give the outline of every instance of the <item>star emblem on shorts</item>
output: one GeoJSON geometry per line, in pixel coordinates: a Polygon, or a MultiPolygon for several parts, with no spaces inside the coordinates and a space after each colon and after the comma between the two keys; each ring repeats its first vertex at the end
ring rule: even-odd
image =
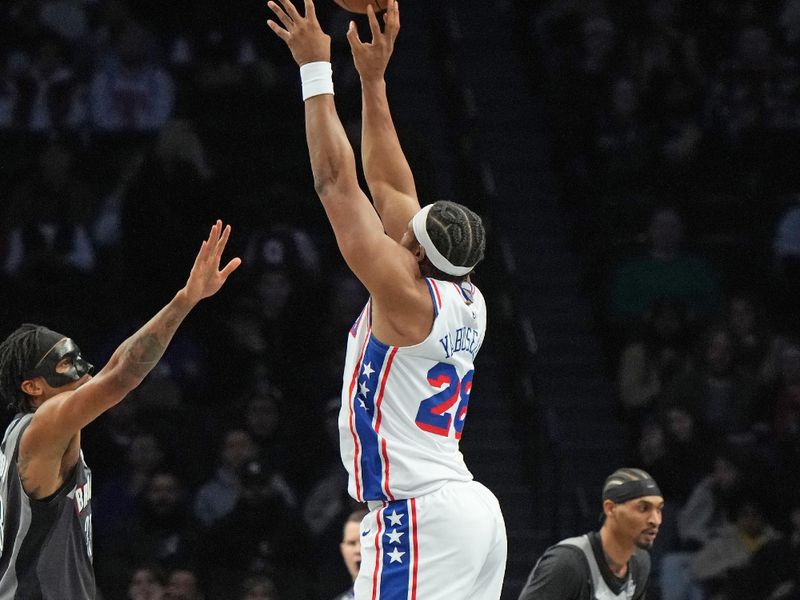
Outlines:
{"type": "Polygon", "coordinates": [[[389,538],[389,543],[393,544],[397,544],[401,543],[400,537],[406,532],[398,532],[395,528],[391,533],[387,532],[385,535],[389,538]]]}
{"type": "Polygon", "coordinates": [[[364,364],[362,374],[369,378],[374,371],[371,366],[371,362],[364,364]]]}
{"type": "Polygon", "coordinates": [[[366,405],[363,399],[361,398],[358,399],[359,404],[362,409],[366,410],[366,405]]]}
{"type": "Polygon", "coordinates": [[[403,513],[398,514],[394,509],[392,514],[387,516],[389,521],[392,526],[396,526],[400,525],[402,521],[403,513]]]}
{"type": "Polygon", "coordinates": [[[365,397],[366,397],[370,390],[366,385],[366,382],[362,381],[363,382],[359,382],[359,386],[360,394],[365,397]]]}
{"type": "Polygon", "coordinates": [[[402,557],[406,552],[399,551],[396,547],[392,552],[386,554],[390,559],[390,563],[398,562],[402,563],[402,557]]]}

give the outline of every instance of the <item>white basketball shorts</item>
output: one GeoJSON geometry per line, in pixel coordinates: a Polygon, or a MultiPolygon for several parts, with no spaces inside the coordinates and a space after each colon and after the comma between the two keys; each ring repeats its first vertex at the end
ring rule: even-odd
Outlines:
{"type": "Polygon", "coordinates": [[[507,542],[504,520],[496,497],[483,485],[474,481],[448,483],[433,493],[412,499],[370,503],[370,511],[361,524],[361,566],[355,585],[355,600],[498,600],[501,594],[507,557],[507,542]]]}

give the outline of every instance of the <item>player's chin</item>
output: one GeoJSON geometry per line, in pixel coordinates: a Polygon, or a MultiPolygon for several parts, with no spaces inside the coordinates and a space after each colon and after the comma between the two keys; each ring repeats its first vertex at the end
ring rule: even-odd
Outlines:
{"type": "Polygon", "coordinates": [[[636,541],[636,546],[640,548],[640,549],[649,550],[652,548],[656,537],[656,532],[649,532],[641,534],[636,541]]]}

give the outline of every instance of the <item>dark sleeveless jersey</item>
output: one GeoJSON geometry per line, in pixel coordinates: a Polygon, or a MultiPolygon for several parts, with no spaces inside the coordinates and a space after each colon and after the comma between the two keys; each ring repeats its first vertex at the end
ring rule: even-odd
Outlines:
{"type": "Polygon", "coordinates": [[[30,424],[33,413],[23,415],[17,415],[7,429],[0,448],[0,577],[0,600],[82,600],[95,598],[95,583],[92,564],[91,495],[91,473],[84,461],[82,451],[78,463],[66,482],[54,495],[45,500],[30,499],[22,488],[17,467],[20,436],[30,424]]]}

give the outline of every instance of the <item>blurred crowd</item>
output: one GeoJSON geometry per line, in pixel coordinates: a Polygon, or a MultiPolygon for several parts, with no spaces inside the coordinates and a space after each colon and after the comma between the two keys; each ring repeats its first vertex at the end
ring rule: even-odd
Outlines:
{"type": "MultiPolygon", "coordinates": [[[[74,337],[92,363],[103,365],[117,345],[167,302],[185,281],[198,247],[216,217],[234,225],[229,254],[243,257],[243,266],[215,301],[200,306],[179,331],[163,360],[139,389],[83,432],[83,448],[93,474],[94,565],[103,600],[330,600],[353,584],[339,551],[343,525],[353,508],[338,452],[337,418],[346,335],[367,295],[341,262],[313,189],[305,144],[299,75],[283,45],[266,27],[266,3],[168,2],[109,0],[11,0],[0,7],[0,329],[7,334],[22,322],[37,322],[74,337]]],[[[358,144],[359,88],[349,53],[336,42],[337,96],[342,116],[358,144]]],[[[317,10],[326,27],[346,31],[347,15],[331,2],[317,10]]]]}
{"type": "Polygon", "coordinates": [[[619,0],[613,1],[517,3],[523,21],[517,41],[534,86],[544,98],[550,120],[558,192],[585,267],[585,287],[594,302],[597,329],[605,341],[607,373],[617,381],[618,412],[627,430],[627,460],[653,474],[668,501],[654,554],[657,582],[647,595],[666,600],[755,600],[800,598],[800,275],[800,169],[800,3],[796,0],[737,1],[619,0]]]}

